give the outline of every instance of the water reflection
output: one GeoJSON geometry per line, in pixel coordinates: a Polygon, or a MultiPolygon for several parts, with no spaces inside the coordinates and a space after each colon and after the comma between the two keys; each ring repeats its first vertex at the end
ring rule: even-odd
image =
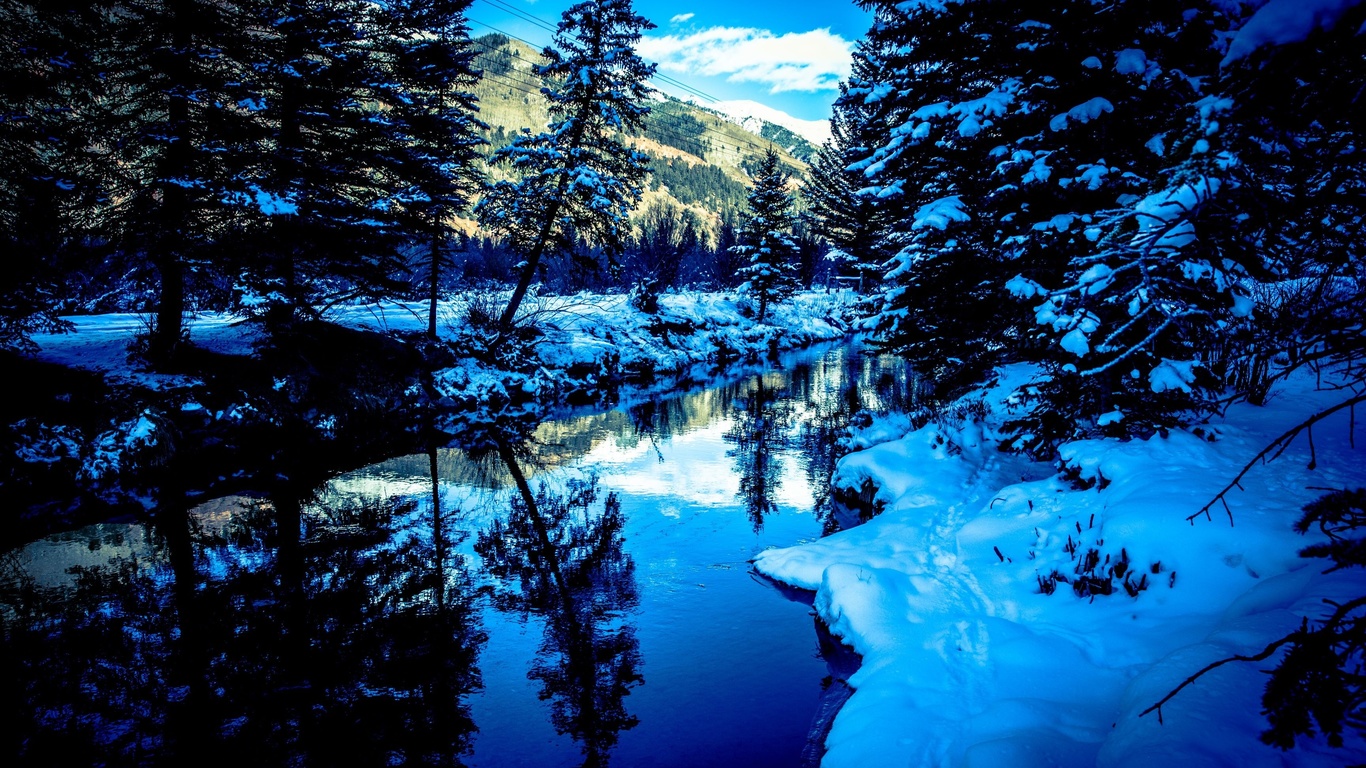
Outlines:
{"type": "Polygon", "coordinates": [[[765,517],[777,511],[775,497],[781,483],[781,470],[778,453],[785,445],[793,423],[794,403],[789,397],[779,397],[788,378],[779,374],[755,375],[731,409],[731,428],[724,437],[736,447],[728,454],[736,459],[736,473],[739,478],[739,497],[756,533],[762,530],[765,517]]]}
{"type": "Polygon", "coordinates": [[[406,498],[319,506],[284,488],[265,499],[236,499],[199,508],[171,507],[157,510],[148,547],[113,552],[99,565],[75,566],[70,583],[42,587],[22,568],[6,568],[3,595],[7,672],[24,704],[11,764],[195,764],[206,759],[261,764],[353,765],[372,764],[455,765],[468,749],[474,726],[463,698],[480,687],[476,660],[484,637],[471,607],[473,591],[467,565],[449,551],[441,507],[406,498]]]}
{"type": "Polygon", "coordinates": [[[36,541],[0,555],[0,672],[12,695],[3,698],[11,734],[0,738],[0,761],[7,765],[243,763],[305,765],[618,765],[796,764],[801,758],[822,690],[844,673],[821,661],[805,605],[776,598],[747,578],[745,561],[760,549],[818,535],[835,527],[828,490],[838,445],[852,412],[912,404],[900,364],[839,348],[787,361],[779,370],[749,372],[684,395],[623,398],[623,407],[607,413],[468,425],[455,441],[340,476],[320,487],[300,487],[283,480],[253,496],[163,503],[146,521],[106,523],[36,541]]]}
{"type": "Polygon", "coordinates": [[[603,766],[621,731],[634,727],[639,721],[625,710],[624,696],[642,681],[639,645],[628,616],[638,601],[633,560],[624,552],[624,519],[618,497],[610,492],[599,507],[598,478],[570,478],[562,491],[552,491],[543,481],[534,495],[512,447],[503,441],[496,449],[517,487],[510,499],[508,515],[480,533],[474,549],[483,557],[486,570],[496,579],[495,601],[499,609],[534,615],[544,620],[544,636],[528,677],[541,683],[540,699],[550,701],[550,719],[557,733],[570,735],[582,750],[585,766],[603,766]]]}

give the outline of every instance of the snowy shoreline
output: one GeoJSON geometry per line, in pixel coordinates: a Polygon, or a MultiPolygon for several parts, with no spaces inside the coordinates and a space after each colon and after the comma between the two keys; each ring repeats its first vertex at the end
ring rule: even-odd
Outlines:
{"type": "MultiPolygon", "coordinates": [[[[772,307],[767,324],[754,323],[748,300],[733,293],[683,293],[662,295],[657,315],[636,311],[625,294],[536,298],[538,335],[521,370],[501,370],[469,356],[471,333],[464,324],[469,300],[459,295],[439,304],[439,352],[421,351],[426,306],[420,302],[340,305],[284,353],[266,349],[260,324],[229,314],[203,314],[188,323],[195,362],[171,373],[150,371],[131,360],[128,350],[146,323],[137,313],[73,317],[74,333],[35,336],[39,350],[32,363],[54,382],[35,385],[34,397],[17,405],[21,418],[6,425],[15,438],[16,476],[40,502],[45,488],[75,489],[117,502],[153,503],[139,485],[150,490],[188,464],[199,473],[216,460],[261,449],[316,453],[318,463],[337,464],[364,458],[475,411],[535,420],[569,404],[609,406],[623,387],[649,393],[694,383],[699,365],[727,366],[850,336],[857,297],[848,292],[807,291],[772,307]],[[211,446],[215,460],[200,453],[211,446]]],[[[211,472],[190,488],[205,493],[218,472],[211,472]]],[[[264,472],[272,460],[259,459],[264,472]]]]}
{"type": "Polygon", "coordinates": [[[1220,511],[1210,520],[1187,521],[1260,450],[1289,427],[1340,399],[1341,392],[1315,391],[1312,375],[1291,379],[1263,408],[1240,404],[1209,424],[1143,440],[1097,439],[1065,444],[1062,470],[996,450],[1009,394],[1033,372],[1013,365],[983,395],[989,412],[983,420],[910,429],[907,420],[886,420],[863,432],[866,448],[842,458],[833,481],[836,488],[854,494],[872,484],[884,511],[869,522],[808,544],[764,551],[753,562],[758,572],[789,585],[817,591],[816,611],[833,633],[863,657],[863,666],[849,681],[855,692],[840,712],[829,735],[824,766],[962,766],[1341,765],[1366,759],[1366,743],[1347,733],[1345,749],[1332,749],[1321,734],[1284,753],[1257,740],[1267,721],[1258,714],[1265,674],[1277,661],[1227,664],[1182,691],[1157,714],[1138,715],[1206,664],[1236,654],[1254,654],[1289,632],[1332,611],[1323,600],[1345,600],[1363,594],[1363,575],[1346,570],[1324,575],[1328,562],[1300,558],[1297,551],[1325,537],[1291,530],[1303,507],[1325,489],[1366,485],[1366,464],[1352,444],[1346,412],[1319,424],[1314,437],[1319,466],[1310,472],[1310,447],[1301,438],[1273,463],[1254,468],[1228,500],[1234,524],[1220,511]]]}

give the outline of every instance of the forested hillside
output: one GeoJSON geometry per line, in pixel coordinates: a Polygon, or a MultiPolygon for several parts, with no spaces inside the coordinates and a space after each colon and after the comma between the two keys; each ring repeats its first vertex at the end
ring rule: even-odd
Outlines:
{"type": "MultiPolygon", "coordinates": [[[[722,218],[731,218],[743,209],[751,174],[770,144],[793,173],[801,175],[815,150],[805,139],[778,125],[751,119],[760,129],[759,135],[719,113],[663,94],[656,94],[643,132],[634,137],[634,146],[649,155],[655,176],[650,186],[670,201],[691,209],[705,228],[708,238],[716,238],[722,218]]],[[[479,97],[480,117],[488,126],[489,152],[505,145],[522,129],[545,125],[549,117],[539,91],[542,84],[532,68],[541,61],[541,53],[522,41],[494,33],[475,38],[476,62],[485,75],[473,91],[479,97]]]]}

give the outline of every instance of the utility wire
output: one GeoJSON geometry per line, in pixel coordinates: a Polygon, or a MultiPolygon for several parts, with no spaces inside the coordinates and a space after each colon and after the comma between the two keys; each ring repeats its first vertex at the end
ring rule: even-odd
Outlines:
{"type": "MultiPolygon", "coordinates": [[[[756,152],[764,152],[767,147],[751,141],[735,138],[703,124],[702,133],[715,137],[715,144],[738,153],[747,148],[756,152]],[[731,141],[743,142],[738,144],[731,141]]],[[[484,76],[501,82],[527,94],[540,95],[541,83],[491,74],[486,71],[484,76]]],[[[510,38],[522,42],[535,48],[536,44],[482,21],[467,17],[468,21],[510,38]]],[[[671,134],[656,127],[656,132],[671,135],[677,140],[686,141],[691,137],[675,132],[671,134]]],[[[500,50],[471,37],[471,42],[482,47],[490,53],[500,50]]]]}
{"type": "MultiPolygon", "coordinates": [[[[558,33],[558,25],[550,21],[523,10],[510,5],[502,0],[480,0],[495,9],[511,14],[522,20],[553,33],[558,33]]],[[[720,99],[693,86],[662,74],[656,70],[654,79],[681,89],[690,94],[714,103],[720,103],[720,99]]],[[[543,47],[519,38],[515,38],[535,47],[543,47]]],[[[511,37],[515,37],[506,32],[500,32],[511,37]]]]}
{"type": "MultiPolygon", "coordinates": [[[[668,123],[656,112],[653,122],[644,127],[645,134],[661,135],[682,143],[700,142],[705,135],[704,150],[727,150],[740,154],[746,149],[756,152],[763,152],[766,147],[749,141],[738,139],[699,122],[703,126],[700,134],[692,135],[681,132],[682,124],[679,122],[668,123]],[[738,141],[744,143],[732,143],[738,141]]],[[[521,93],[539,97],[541,84],[505,74],[493,74],[485,70],[483,77],[501,84],[521,93]]],[[[484,47],[489,52],[498,51],[476,40],[471,42],[484,47]]],[[[673,144],[673,148],[691,154],[687,147],[673,144]]]]}

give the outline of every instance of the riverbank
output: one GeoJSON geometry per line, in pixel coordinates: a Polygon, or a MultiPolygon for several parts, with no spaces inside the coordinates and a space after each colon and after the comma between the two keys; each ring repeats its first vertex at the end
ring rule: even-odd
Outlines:
{"type": "Polygon", "coordinates": [[[1366,761],[1366,744],[1349,727],[1344,748],[1329,747],[1326,737],[1300,738],[1288,752],[1263,744],[1262,690],[1279,654],[1260,662],[1225,664],[1186,688],[1156,713],[1139,715],[1207,664],[1236,654],[1257,655],[1267,644],[1332,611],[1324,601],[1342,602],[1366,594],[1366,581],[1357,568],[1324,573],[1330,562],[1299,557],[1301,548],[1327,540],[1316,528],[1303,537],[1292,530],[1304,505],[1330,489],[1366,486],[1366,462],[1353,440],[1354,419],[1345,411],[1315,426],[1312,447],[1302,435],[1272,464],[1254,467],[1210,518],[1186,519],[1215,497],[1260,450],[1307,416],[1342,400],[1342,393],[1316,389],[1312,375],[1289,381],[1262,408],[1241,404],[1206,425],[1144,440],[1084,440],[1063,446],[1059,466],[1037,463],[997,451],[1010,394],[1032,371],[1015,367],[1002,371],[996,386],[966,398],[957,412],[985,417],[934,422],[913,431],[908,420],[879,421],[853,437],[860,450],[840,461],[832,483],[851,498],[862,494],[883,511],[871,521],[811,543],[760,553],[755,569],[784,583],[817,591],[816,609],[831,631],[863,657],[862,669],[849,680],[855,692],[834,721],[823,766],[1231,766],[1344,765],[1366,761]]]}
{"type": "Polygon", "coordinates": [[[702,365],[727,365],[846,336],[852,327],[855,295],[806,291],[775,307],[763,324],[755,322],[746,299],[735,294],[691,293],[663,295],[658,313],[640,313],[625,296],[536,297],[512,357],[489,358],[488,341],[470,330],[471,305],[493,300],[477,295],[454,296],[438,305],[438,342],[426,340],[426,304],[346,304],[326,311],[322,322],[304,323],[285,334],[268,335],[258,321],[226,314],[199,315],[188,322],[188,346],[171,367],[153,370],[139,363],[134,350],[146,329],[144,316],[130,314],[74,317],[72,334],[35,336],[38,354],[9,362],[19,391],[0,408],[9,457],[3,477],[24,518],[78,514],[77,509],[149,508],[168,485],[194,495],[252,485],[274,477],[276,465],[309,468],[306,483],[429,440],[423,433],[476,410],[492,418],[533,418],[565,403],[609,402],[624,385],[667,389],[702,365]],[[241,476],[220,476],[211,466],[236,466],[241,476]]]}

